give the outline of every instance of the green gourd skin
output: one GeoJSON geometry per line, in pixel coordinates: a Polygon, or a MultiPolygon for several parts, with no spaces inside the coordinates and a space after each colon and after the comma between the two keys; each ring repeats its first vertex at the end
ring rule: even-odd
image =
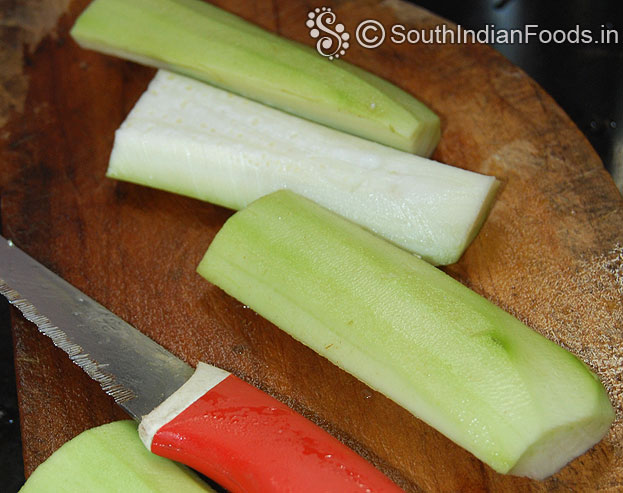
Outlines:
{"type": "Polygon", "coordinates": [[[81,14],[70,33],[81,46],[148,65],[171,70],[215,85],[304,118],[393,147],[425,156],[431,155],[440,138],[440,120],[430,109],[406,92],[383,79],[340,60],[328,61],[313,49],[273,34],[232,14],[199,0],[96,0],[81,14]]]}
{"type": "Polygon", "coordinates": [[[260,199],[231,217],[214,239],[199,266],[198,273],[306,345],[415,414],[499,472],[543,479],[598,442],[609,429],[615,414],[602,384],[583,362],[435,267],[310,201],[289,191],[279,191],[260,199]]]}
{"type": "Polygon", "coordinates": [[[20,493],[99,493],[159,493],[182,492],[186,493],[215,492],[189,469],[168,459],[157,456],[146,449],[138,436],[136,423],[128,420],[114,422],[87,430],[63,445],[35,470],[20,490],[20,493]]]}

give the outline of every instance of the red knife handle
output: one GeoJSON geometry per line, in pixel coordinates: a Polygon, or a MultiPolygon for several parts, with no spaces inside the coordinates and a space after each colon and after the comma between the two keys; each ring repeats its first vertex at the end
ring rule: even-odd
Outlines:
{"type": "Polygon", "coordinates": [[[338,492],[397,492],[402,491],[376,468],[321,428],[272,397],[230,374],[156,431],[151,442],[151,452],[185,464],[209,477],[232,492],[338,492]]]}

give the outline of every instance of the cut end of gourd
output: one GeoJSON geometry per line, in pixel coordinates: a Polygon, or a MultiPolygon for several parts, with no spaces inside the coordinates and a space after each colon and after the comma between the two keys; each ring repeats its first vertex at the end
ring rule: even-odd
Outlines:
{"type": "Polygon", "coordinates": [[[138,436],[136,423],[132,421],[117,421],[88,430],[66,443],[41,464],[28,479],[19,493],[54,493],[58,492],[73,493],[123,492],[142,493],[168,493],[177,491],[188,493],[214,493],[214,490],[201,480],[196,474],[186,467],[151,453],[144,447],[138,436]]]}
{"type": "Polygon", "coordinates": [[[608,400],[602,398],[596,403],[599,407],[594,415],[568,425],[564,425],[545,433],[534,443],[530,446],[508,472],[510,475],[523,476],[538,480],[543,480],[557,472],[574,459],[587,451],[599,442],[609,430],[614,419],[614,411],[608,400]]]}
{"type": "Polygon", "coordinates": [[[449,265],[458,262],[464,252],[476,237],[487,219],[495,203],[497,194],[502,183],[497,179],[492,177],[489,188],[484,190],[483,197],[480,208],[467,228],[467,232],[463,237],[463,242],[458,247],[453,250],[451,255],[439,262],[432,261],[426,258],[432,265],[449,265]]]}

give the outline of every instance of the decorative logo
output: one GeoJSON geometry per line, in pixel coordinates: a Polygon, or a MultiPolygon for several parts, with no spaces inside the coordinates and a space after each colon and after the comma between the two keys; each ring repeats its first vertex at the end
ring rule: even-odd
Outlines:
{"type": "Polygon", "coordinates": [[[329,7],[323,7],[321,8],[316,8],[308,13],[308,19],[305,24],[310,30],[310,36],[314,39],[318,39],[316,46],[317,52],[331,60],[345,55],[346,51],[350,46],[348,42],[350,35],[345,30],[345,26],[340,23],[335,24],[336,16],[329,7]],[[335,25],[334,30],[329,26],[335,25]]]}

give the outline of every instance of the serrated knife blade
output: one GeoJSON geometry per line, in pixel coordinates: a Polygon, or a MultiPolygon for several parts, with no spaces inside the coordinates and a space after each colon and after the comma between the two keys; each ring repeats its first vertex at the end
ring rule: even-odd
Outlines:
{"type": "Polygon", "coordinates": [[[11,242],[0,237],[0,292],[92,378],[124,409],[139,422],[139,434],[148,449],[158,455],[181,462],[201,472],[232,491],[293,492],[345,492],[350,491],[395,492],[402,491],[378,470],[335,438],[282,403],[231,374],[213,366],[199,363],[196,371],[152,340],[23,252],[11,242]]]}
{"type": "Polygon", "coordinates": [[[1,238],[0,243],[0,293],[43,333],[52,339],[54,345],[66,352],[72,361],[80,367],[93,379],[97,381],[105,392],[113,397],[117,403],[137,421],[150,412],[185,383],[193,373],[194,369],[114,314],[23,252],[11,242],[1,238]]]}

